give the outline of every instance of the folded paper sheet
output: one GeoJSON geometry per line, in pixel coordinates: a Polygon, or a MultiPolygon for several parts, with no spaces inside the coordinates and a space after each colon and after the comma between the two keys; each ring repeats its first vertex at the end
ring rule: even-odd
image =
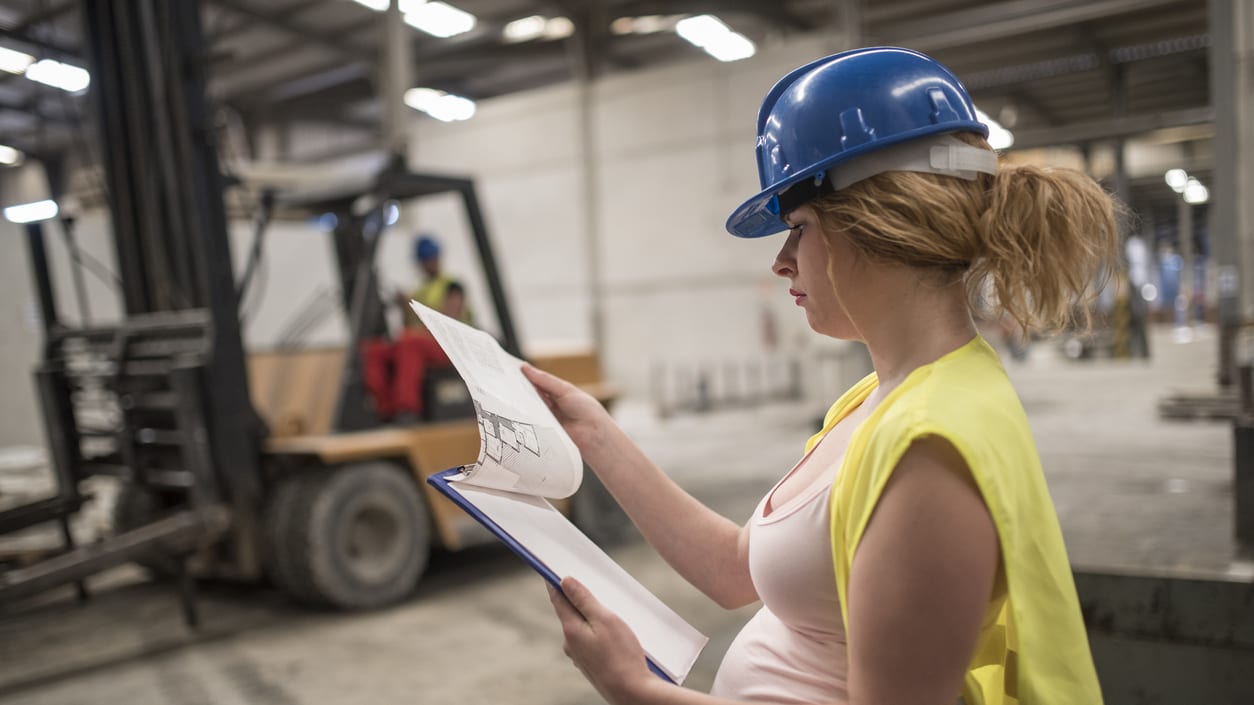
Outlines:
{"type": "Polygon", "coordinates": [[[414,302],[413,308],[447,354],[468,387],[478,416],[481,444],[479,457],[475,463],[431,477],[428,481],[484,525],[551,582],[570,575],[585,584],[594,596],[626,622],[639,640],[653,668],[674,682],[682,683],[708,639],[632,577],[544,498],[570,497],[579,487],[584,466],[577,448],[521,371],[522,361],[505,352],[491,336],[414,302]]]}

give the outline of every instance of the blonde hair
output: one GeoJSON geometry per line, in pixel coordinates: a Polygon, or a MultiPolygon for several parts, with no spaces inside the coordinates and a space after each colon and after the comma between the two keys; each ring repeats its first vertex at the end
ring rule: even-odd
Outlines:
{"type": "MultiPolygon", "coordinates": [[[[812,202],[831,253],[831,238],[844,235],[860,253],[874,260],[936,270],[964,278],[970,307],[977,311],[987,307],[1007,313],[1025,330],[1056,331],[1077,320],[1087,327],[1089,310],[1083,304],[1100,290],[1100,277],[1108,276],[1114,265],[1119,241],[1115,200],[1089,177],[1075,170],[1044,167],[1003,165],[996,175],[981,174],[973,181],[916,172],[885,172],[812,202]]],[[[954,135],[968,144],[992,150],[985,140],[972,132],[954,135]]]]}

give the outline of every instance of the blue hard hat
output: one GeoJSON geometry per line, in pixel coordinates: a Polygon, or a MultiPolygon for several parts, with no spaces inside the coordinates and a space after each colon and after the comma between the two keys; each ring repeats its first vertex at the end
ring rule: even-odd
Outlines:
{"type": "MultiPolygon", "coordinates": [[[[762,191],[736,209],[725,224],[732,235],[750,238],[768,235],[788,229],[781,217],[789,208],[781,208],[779,195],[809,178],[816,187],[826,179],[830,187],[841,164],[909,140],[955,132],[974,132],[986,137],[989,129],[978,120],[972,99],[954,74],[930,57],[905,48],[877,47],[846,51],[813,62],[788,73],[769,91],[760,109],[757,126],[757,161],[762,191]]],[[[905,169],[953,174],[940,168],[905,169]]],[[[982,163],[975,171],[988,171],[982,163]]]]}
{"type": "Polygon", "coordinates": [[[429,260],[440,255],[440,245],[435,239],[429,236],[423,235],[414,239],[414,258],[420,262],[429,260]]]}

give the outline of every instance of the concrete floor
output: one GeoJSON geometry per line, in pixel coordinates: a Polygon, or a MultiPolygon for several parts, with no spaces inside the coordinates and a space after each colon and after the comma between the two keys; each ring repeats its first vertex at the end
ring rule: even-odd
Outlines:
{"type": "MultiPolygon", "coordinates": [[[[389,610],[353,615],[307,612],[289,605],[273,591],[218,585],[202,586],[203,629],[196,634],[183,627],[171,588],[143,583],[134,569],[98,577],[92,602],[80,607],[65,593],[0,618],[0,703],[7,705],[208,704],[303,705],[369,703],[576,705],[601,702],[560,652],[560,636],[540,580],[505,551],[491,548],[437,556],[413,599],[389,610]]],[[[1211,389],[1216,356],[1214,331],[1200,328],[1191,343],[1175,343],[1169,330],[1155,331],[1153,362],[1066,362],[1049,343],[1037,345],[1028,361],[1010,368],[1034,427],[1074,564],[1150,571],[1221,573],[1254,577],[1254,565],[1239,560],[1232,538],[1231,432],[1225,423],[1170,423],[1158,420],[1155,405],[1167,392],[1211,389]]],[[[796,460],[816,410],[774,406],[657,421],[642,410],[623,409],[623,424],[689,490],[720,511],[739,520],[746,516],[766,489],[796,460]]],[[[672,573],[647,546],[636,541],[611,552],[631,572],[712,639],[687,684],[706,689],[724,649],[754,608],[729,613],[717,608],[672,573]]]]}

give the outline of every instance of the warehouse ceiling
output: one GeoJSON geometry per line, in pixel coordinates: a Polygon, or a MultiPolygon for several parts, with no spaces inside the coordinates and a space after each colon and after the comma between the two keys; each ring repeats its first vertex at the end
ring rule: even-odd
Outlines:
{"type": "MultiPolygon", "coordinates": [[[[859,5],[835,0],[449,0],[479,20],[473,30],[444,40],[413,29],[414,74],[418,83],[477,100],[568,80],[582,67],[601,75],[707,56],[671,31],[622,34],[620,18],[713,14],[760,46],[772,46],[805,34],[845,32],[851,23],[861,28],[861,44],[897,44],[926,51],[956,70],[985,112],[1014,129],[1017,148],[1097,142],[1173,128],[1195,136],[1210,123],[1206,3],[1195,0],[865,0],[859,5]],[[532,15],[571,17],[575,38],[508,42],[501,31],[509,22],[532,15]],[[580,53],[578,38],[586,38],[587,53],[580,53]]],[[[210,92],[247,126],[317,120],[378,132],[378,73],[384,15],[352,0],[204,0],[203,21],[210,43],[210,92]]],[[[81,97],[0,71],[0,141],[37,154],[73,150],[87,139],[81,116],[86,104],[81,97]]],[[[59,0],[0,0],[0,47],[84,65],[78,2],[59,0]]]]}

